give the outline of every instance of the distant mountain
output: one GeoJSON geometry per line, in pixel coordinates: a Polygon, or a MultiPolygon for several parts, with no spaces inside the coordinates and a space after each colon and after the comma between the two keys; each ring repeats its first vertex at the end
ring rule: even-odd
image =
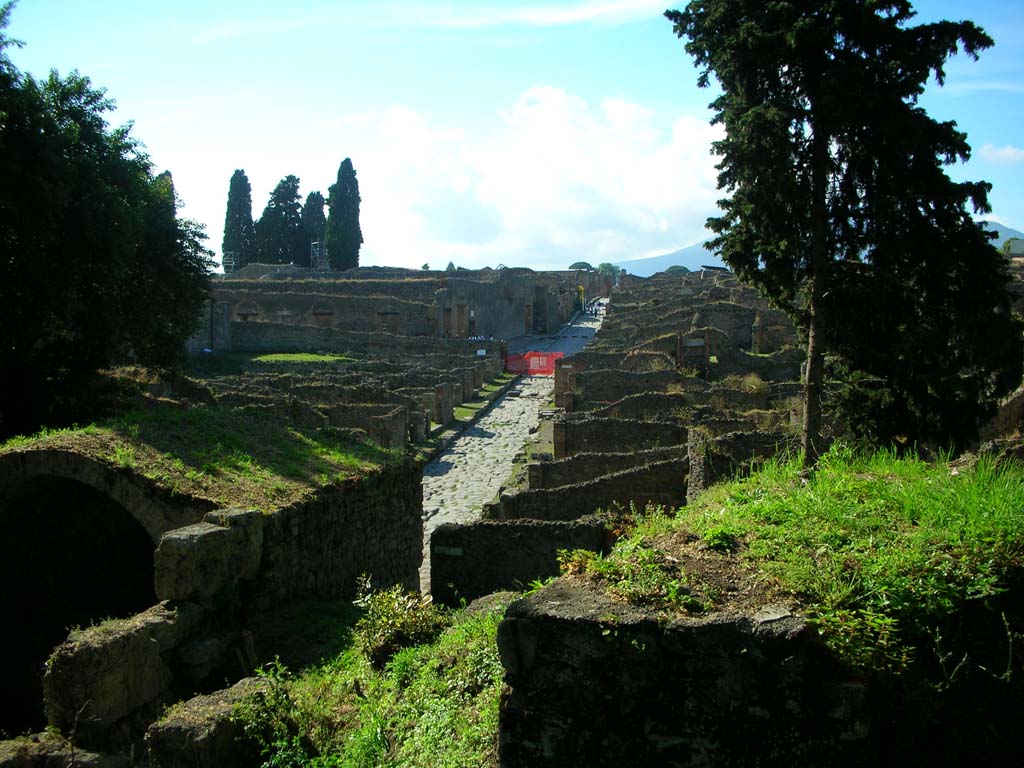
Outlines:
{"type": "MultiPolygon", "coordinates": [[[[720,259],[705,248],[701,242],[679,250],[658,256],[618,262],[614,265],[624,269],[630,274],[642,277],[647,277],[677,265],[686,267],[692,271],[699,270],[703,265],[720,267],[725,265],[720,259]]],[[[994,244],[998,249],[1006,239],[1015,237],[1024,239],[1024,233],[995,222],[983,221],[982,225],[999,235],[994,244]]]]}
{"type": "Polygon", "coordinates": [[[663,255],[619,262],[614,265],[624,269],[630,274],[643,277],[647,277],[677,265],[686,267],[692,271],[700,270],[701,266],[724,266],[723,261],[702,246],[701,242],[682,249],[663,255]]]}
{"type": "Polygon", "coordinates": [[[1014,237],[1024,239],[1024,233],[992,221],[983,221],[982,224],[991,231],[995,232],[998,236],[997,240],[993,241],[996,248],[1001,247],[1002,243],[1006,240],[1014,237]]]}

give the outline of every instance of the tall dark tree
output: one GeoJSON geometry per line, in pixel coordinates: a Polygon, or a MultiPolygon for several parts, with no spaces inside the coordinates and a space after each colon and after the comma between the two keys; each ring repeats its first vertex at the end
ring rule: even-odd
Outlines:
{"type": "Polygon", "coordinates": [[[319,191],[312,191],[307,197],[301,212],[300,229],[305,249],[305,255],[302,262],[303,266],[310,266],[311,243],[318,242],[322,248],[326,226],[326,219],[324,211],[327,202],[319,191]]]}
{"type": "Polygon", "coordinates": [[[234,268],[238,269],[256,260],[256,237],[252,214],[251,185],[243,169],[234,170],[230,180],[222,246],[222,254],[229,253],[235,254],[236,264],[234,268]]]}
{"type": "Polygon", "coordinates": [[[351,160],[347,157],[339,166],[336,183],[329,188],[328,206],[329,210],[324,243],[333,269],[344,270],[358,267],[359,253],[363,240],[359,222],[359,209],[361,200],[356,175],[351,160]]]}
{"type": "Polygon", "coordinates": [[[19,72],[5,54],[10,42],[4,35],[10,4],[0,7],[0,275],[0,435],[78,418],[77,401],[98,369],[133,355],[142,363],[171,367],[182,358],[185,338],[195,329],[205,294],[209,264],[201,226],[176,218],[173,188],[169,175],[154,177],[152,165],[127,127],[111,129],[105,120],[114,103],[76,71],[63,78],[54,72],[41,81],[19,72]]]}
{"type": "Polygon", "coordinates": [[[301,217],[299,187],[299,179],[293,175],[288,175],[277,184],[260,219],[256,224],[259,258],[260,263],[273,264],[300,263],[303,251],[308,251],[308,245],[303,249],[300,225],[301,217]]]}
{"type": "Polygon", "coordinates": [[[1021,329],[1010,313],[1005,263],[968,211],[987,212],[987,183],[952,183],[942,166],[969,157],[969,146],[954,122],[935,122],[916,103],[932,73],[942,85],[945,59],[962,48],[973,59],[993,41],[972,22],[907,25],[915,12],[906,0],[797,0],[765,3],[760,0],[693,0],[684,11],[665,12],[703,70],[698,83],[707,87],[713,74],[724,92],[711,105],[726,137],[714,145],[720,161],[719,187],[732,195],[719,203],[724,214],[707,222],[717,236],[708,244],[744,279],[752,282],[795,319],[808,335],[803,450],[808,465],[819,454],[824,351],[836,353],[849,368],[884,384],[885,396],[903,418],[889,425],[889,436],[960,445],[969,440],[999,396],[1021,380],[1021,329]]]}

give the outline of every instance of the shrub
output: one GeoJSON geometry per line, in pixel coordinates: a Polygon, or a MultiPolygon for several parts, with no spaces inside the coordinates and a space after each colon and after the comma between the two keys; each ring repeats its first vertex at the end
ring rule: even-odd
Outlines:
{"type": "Polygon", "coordinates": [[[355,631],[360,648],[376,669],[382,669],[398,651],[404,648],[433,641],[451,624],[449,615],[418,594],[411,592],[404,592],[399,585],[371,594],[365,600],[367,613],[356,625],[355,631]]]}

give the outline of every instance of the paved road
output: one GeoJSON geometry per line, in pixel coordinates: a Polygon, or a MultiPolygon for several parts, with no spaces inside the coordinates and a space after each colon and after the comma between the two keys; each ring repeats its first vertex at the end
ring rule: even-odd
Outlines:
{"type": "MultiPolygon", "coordinates": [[[[523,376],[509,392],[497,401],[489,412],[453,442],[451,446],[425,466],[423,483],[424,531],[424,561],[421,571],[421,590],[429,593],[429,541],[433,530],[443,522],[468,523],[478,519],[483,505],[494,498],[502,484],[509,477],[514,459],[539,421],[539,412],[551,399],[553,392],[553,376],[523,376]]],[[[593,336],[601,323],[597,318],[584,316],[551,336],[523,336],[509,341],[510,352],[517,353],[530,350],[560,352],[570,355],[580,350],[593,336]]]]}

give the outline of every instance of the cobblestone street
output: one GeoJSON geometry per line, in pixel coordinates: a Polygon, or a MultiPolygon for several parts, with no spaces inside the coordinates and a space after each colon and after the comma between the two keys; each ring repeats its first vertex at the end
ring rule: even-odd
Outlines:
{"type": "MultiPolygon", "coordinates": [[[[424,534],[424,560],[421,569],[421,589],[426,594],[429,590],[429,541],[433,530],[443,523],[469,523],[478,519],[483,505],[494,498],[510,473],[515,456],[522,449],[539,420],[539,413],[552,399],[554,380],[552,376],[524,376],[474,425],[456,439],[451,446],[425,466],[423,482],[424,534]]],[[[528,350],[562,352],[567,356],[579,351],[593,336],[600,324],[599,319],[582,315],[573,324],[565,326],[559,334],[546,337],[523,337],[509,341],[510,353],[528,350]]]]}

